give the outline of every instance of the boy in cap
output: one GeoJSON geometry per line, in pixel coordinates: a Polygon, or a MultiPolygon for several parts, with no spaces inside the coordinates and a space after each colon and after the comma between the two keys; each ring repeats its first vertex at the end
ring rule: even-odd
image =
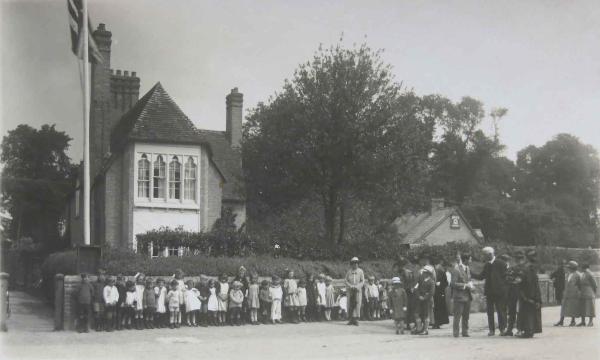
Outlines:
{"type": "Polygon", "coordinates": [[[105,271],[99,268],[98,273],[97,281],[93,285],[94,292],[93,301],[93,307],[95,327],[95,331],[102,331],[103,329],[104,307],[103,292],[106,280],[105,275],[105,271]]]}
{"type": "Polygon", "coordinates": [[[390,305],[390,309],[394,320],[396,330],[396,334],[404,334],[404,330],[405,326],[404,323],[405,315],[407,308],[407,296],[406,292],[403,287],[401,281],[399,277],[393,277],[392,280],[392,290],[389,292],[388,297],[390,305]]]}
{"type": "Polygon", "coordinates": [[[89,332],[89,322],[90,316],[92,312],[92,301],[94,294],[94,289],[90,283],[88,275],[82,272],[81,277],[82,282],[78,292],[77,301],[78,319],[77,328],[78,332],[89,332]]]}

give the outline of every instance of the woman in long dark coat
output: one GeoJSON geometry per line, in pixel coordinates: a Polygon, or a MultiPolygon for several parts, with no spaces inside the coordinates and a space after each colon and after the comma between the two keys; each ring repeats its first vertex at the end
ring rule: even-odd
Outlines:
{"type": "Polygon", "coordinates": [[[519,304],[518,323],[522,338],[532,338],[534,334],[542,332],[541,323],[541,293],[538,280],[536,261],[536,254],[534,250],[527,253],[528,263],[523,266],[523,271],[521,275],[521,281],[519,285],[519,304]]]}
{"type": "Polygon", "coordinates": [[[446,268],[442,265],[443,261],[437,263],[435,267],[436,273],[436,279],[437,279],[434,296],[434,329],[439,329],[441,325],[449,324],[449,318],[446,300],[446,290],[449,284],[447,278],[445,269],[446,268]]]}

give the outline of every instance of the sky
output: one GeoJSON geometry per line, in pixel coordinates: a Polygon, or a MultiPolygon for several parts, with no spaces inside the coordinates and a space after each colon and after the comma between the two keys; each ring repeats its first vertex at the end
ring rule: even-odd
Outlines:
{"type": "MultiPolygon", "coordinates": [[[[273,95],[300,64],[309,60],[320,44],[327,46],[337,43],[342,35],[346,46],[366,42],[372,49],[383,49],[382,60],[392,65],[396,80],[421,95],[437,93],[456,101],[467,95],[481,100],[488,111],[497,106],[509,109],[500,126],[501,141],[506,145],[505,155],[514,160],[519,150],[531,144],[540,146],[559,133],[571,133],[600,151],[600,0],[442,1],[397,0],[383,1],[332,1],[328,0],[278,1],[88,0],[92,24],[104,23],[113,35],[111,63],[113,69],[136,71],[141,80],[140,97],[158,81],[198,127],[217,130],[225,129],[225,95],[236,86],[244,95],[245,112],[273,95]]],[[[36,127],[49,122],[73,138],[69,154],[75,162],[82,158],[83,126],[81,89],[77,59],[70,51],[70,44],[66,0],[0,0],[2,53],[0,63],[1,135],[23,123],[36,127]]],[[[481,127],[491,133],[491,123],[487,120],[481,127]]]]}

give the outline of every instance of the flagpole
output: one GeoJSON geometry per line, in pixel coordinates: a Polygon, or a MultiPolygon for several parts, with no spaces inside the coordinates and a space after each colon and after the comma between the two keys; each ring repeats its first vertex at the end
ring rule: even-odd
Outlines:
{"type": "Polygon", "coordinates": [[[83,203],[84,210],[83,219],[84,245],[90,245],[90,209],[91,205],[90,196],[90,156],[89,152],[90,142],[89,132],[90,116],[90,108],[89,59],[89,36],[87,0],[82,0],[83,16],[83,31],[81,32],[83,37],[84,87],[84,150],[84,180],[83,203]]]}

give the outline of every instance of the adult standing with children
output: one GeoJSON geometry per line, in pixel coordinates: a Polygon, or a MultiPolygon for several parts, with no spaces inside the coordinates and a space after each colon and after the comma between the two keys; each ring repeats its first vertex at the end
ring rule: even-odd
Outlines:
{"type": "Polygon", "coordinates": [[[486,298],[486,307],[488,320],[489,336],[495,335],[495,329],[494,312],[497,312],[498,323],[498,327],[502,336],[506,329],[506,315],[507,293],[508,289],[506,279],[507,264],[502,260],[496,257],[493,247],[484,247],[482,251],[486,262],[484,266],[483,270],[480,274],[472,273],[471,275],[474,279],[485,280],[484,291],[486,298]]]}
{"type": "Polygon", "coordinates": [[[353,325],[358,326],[358,318],[360,317],[360,313],[362,300],[362,291],[365,279],[363,270],[359,268],[359,260],[357,257],[353,257],[350,262],[351,268],[346,274],[345,279],[346,286],[348,290],[348,315],[350,319],[347,325],[353,325]]]}

